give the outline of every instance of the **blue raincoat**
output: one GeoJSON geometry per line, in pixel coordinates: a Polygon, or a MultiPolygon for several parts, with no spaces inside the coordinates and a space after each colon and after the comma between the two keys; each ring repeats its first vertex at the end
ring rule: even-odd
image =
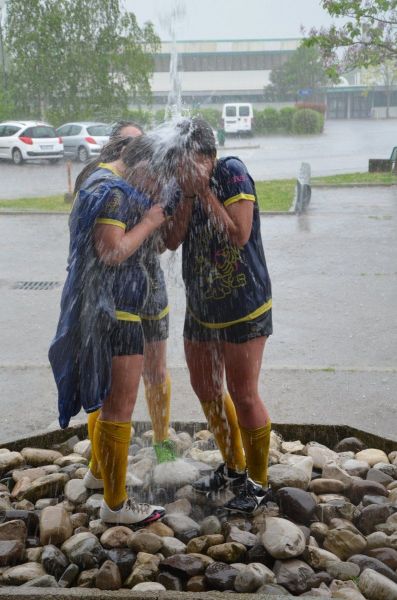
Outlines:
{"type": "Polygon", "coordinates": [[[66,428],[71,418],[77,414],[82,407],[88,413],[99,409],[110,392],[112,355],[109,334],[116,322],[114,301],[112,292],[115,270],[99,261],[95,253],[92,236],[95,222],[113,189],[117,188],[140,204],[145,211],[150,207],[150,202],[145,196],[105,169],[98,169],[88,179],[83,189],[79,190],[70,218],[70,242],[67,275],[61,298],[61,311],[56,333],[49,350],[49,358],[58,390],[59,423],[62,428],[66,428]]]}

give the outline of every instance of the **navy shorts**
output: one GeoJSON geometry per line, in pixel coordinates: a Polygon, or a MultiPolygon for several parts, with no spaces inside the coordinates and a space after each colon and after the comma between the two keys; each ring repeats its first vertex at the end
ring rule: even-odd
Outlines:
{"type": "Polygon", "coordinates": [[[112,356],[143,355],[144,347],[144,339],[142,326],[140,322],[134,321],[117,320],[110,334],[112,356]]]}
{"type": "Polygon", "coordinates": [[[273,333],[272,320],[272,311],[271,309],[262,315],[252,320],[239,323],[223,328],[216,329],[208,328],[202,325],[192,316],[190,312],[186,311],[184,327],[184,338],[191,341],[221,341],[239,344],[263,336],[268,337],[273,333]]]}

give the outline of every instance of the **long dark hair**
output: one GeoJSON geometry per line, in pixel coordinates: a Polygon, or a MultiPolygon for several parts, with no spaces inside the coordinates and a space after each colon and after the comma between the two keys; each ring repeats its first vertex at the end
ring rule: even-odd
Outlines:
{"type": "Polygon", "coordinates": [[[93,160],[84,167],[76,179],[74,189],[74,194],[77,194],[83,184],[88,178],[98,167],[101,162],[112,162],[119,159],[123,150],[131,140],[136,138],[122,136],[121,132],[124,127],[132,126],[139,130],[143,136],[143,129],[133,121],[119,120],[112,128],[108,143],[104,145],[98,158],[93,160]]]}

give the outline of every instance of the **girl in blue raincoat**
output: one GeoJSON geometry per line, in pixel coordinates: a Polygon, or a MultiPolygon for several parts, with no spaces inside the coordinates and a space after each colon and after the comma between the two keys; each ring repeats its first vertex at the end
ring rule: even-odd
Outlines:
{"type": "Polygon", "coordinates": [[[131,430],[131,416],[135,404],[143,360],[143,338],[140,314],[147,300],[148,289],[147,272],[144,264],[149,254],[144,242],[166,221],[163,210],[156,201],[160,193],[159,184],[149,176],[154,144],[144,135],[127,142],[120,158],[108,163],[101,163],[83,184],[76,197],[70,219],[70,243],[66,282],[62,293],[60,317],[56,334],[49,351],[49,357],[58,389],[59,418],[61,427],[67,427],[71,417],[77,414],[82,407],[90,414],[102,409],[92,434],[92,461],[84,481],[88,489],[104,489],[104,499],[100,511],[100,517],[104,522],[131,525],[142,525],[159,518],[165,513],[162,507],[138,503],[126,494],[125,485],[131,430]],[[131,185],[123,179],[127,169],[131,185]]]}

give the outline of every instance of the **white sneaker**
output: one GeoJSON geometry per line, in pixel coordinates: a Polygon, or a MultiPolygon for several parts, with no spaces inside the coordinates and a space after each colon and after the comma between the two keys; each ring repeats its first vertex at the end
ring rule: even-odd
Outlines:
{"type": "Polygon", "coordinates": [[[124,503],[121,509],[115,511],[110,509],[107,505],[105,501],[103,501],[99,513],[100,519],[106,523],[112,524],[127,525],[144,526],[163,517],[165,513],[165,509],[161,506],[157,506],[144,503],[137,503],[134,498],[128,498],[124,503]]]}
{"type": "Polygon", "coordinates": [[[90,490],[101,490],[104,488],[104,484],[102,479],[99,479],[95,477],[92,473],[90,469],[89,468],[83,479],[83,482],[86,488],[90,490]]]}

